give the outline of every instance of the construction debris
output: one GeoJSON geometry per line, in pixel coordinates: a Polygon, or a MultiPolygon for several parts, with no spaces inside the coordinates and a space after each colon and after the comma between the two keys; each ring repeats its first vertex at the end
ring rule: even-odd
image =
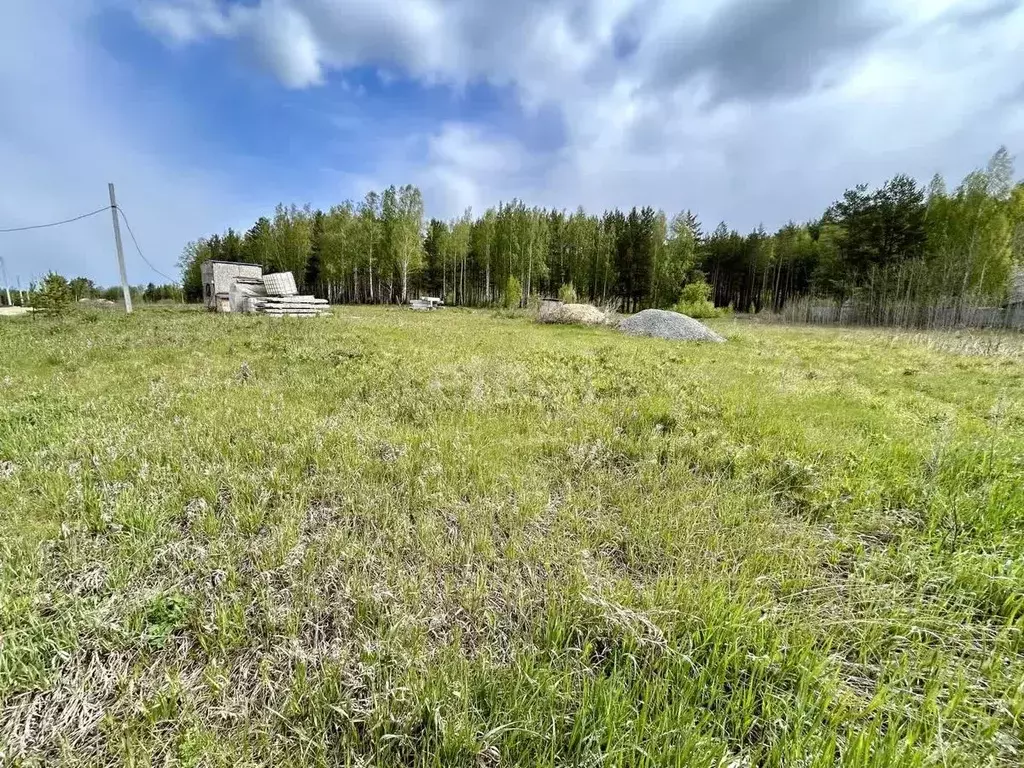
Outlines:
{"type": "Polygon", "coordinates": [[[241,312],[252,311],[247,309],[246,303],[249,298],[266,297],[267,293],[261,279],[255,278],[237,278],[231,285],[229,292],[229,308],[231,312],[241,312]]]}
{"type": "Polygon", "coordinates": [[[328,301],[311,295],[299,295],[294,276],[291,272],[275,273],[263,275],[259,265],[240,265],[228,262],[206,262],[203,266],[204,273],[208,278],[206,289],[209,307],[215,311],[253,313],[271,316],[310,317],[330,314],[328,301]]]}
{"type": "Polygon", "coordinates": [[[433,310],[444,306],[443,301],[438,297],[430,297],[424,296],[417,299],[412,299],[409,303],[410,308],[414,310],[433,310]]]}
{"type": "Polygon", "coordinates": [[[297,295],[298,291],[294,277],[291,272],[265,274],[261,277],[268,296],[276,296],[280,297],[297,295]]]}
{"type": "Polygon", "coordinates": [[[725,338],[698,321],[680,313],[656,309],[647,309],[622,320],[619,325],[620,330],[633,336],[648,336],[672,340],[708,342],[719,343],[725,342],[725,338]]]}
{"type": "Polygon", "coordinates": [[[260,297],[253,296],[246,299],[246,311],[273,316],[288,316],[297,317],[325,315],[330,314],[327,300],[317,298],[313,296],[304,296],[295,295],[284,297],[276,297],[272,296],[260,297]]]}
{"type": "Polygon", "coordinates": [[[584,325],[605,325],[608,321],[608,316],[598,308],[587,304],[565,304],[560,301],[544,300],[541,305],[537,320],[542,323],[584,325]]]}

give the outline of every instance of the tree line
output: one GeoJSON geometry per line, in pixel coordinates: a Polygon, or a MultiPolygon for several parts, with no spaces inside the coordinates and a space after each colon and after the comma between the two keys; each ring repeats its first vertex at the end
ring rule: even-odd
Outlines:
{"type": "Polygon", "coordinates": [[[722,223],[708,233],[692,210],[673,215],[648,207],[592,213],[530,207],[520,200],[502,203],[475,217],[470,209],[454,220],[425,219],[422,195],[413,185],[370,193],[359,203],[348,201],[327,210],[278,205],[272,218],[263,216],[246,232],[227,231],[188,243],[179,262],[186,299],[197,301],[202,295],[200,264],[208,259],[258,263],[266,271],[292,271],[301,289],[341,303],[394,303],[419,295],[437,295],[454,305],[523,304],[532,296],[569,292],[592,303],[615,304],[625,311],[674,305],[685,286],[707,281],[714,304],[744,310],[781,309],[791,298],[817,296],[843,300],[868,290],[915,302],[942,302],[970,297],[996,302],[1005,300],[1012,273],[1024,258],[1024,183],[1015,183],[1012,157],[1001,147],[984,168],[973,171],[951,192],[938,174],[926,186],[901,173],[874,190],[863,184],[849,190],[813,221],[787,224],[771,234],[760,227],[744,235],[722,223]]]}
{"type": "MultiPolygon", "coordinates": [[[[26,290],[12,288],[8,291],[12,305],[32,306],[33,296],[45,288],[66,298],[68,302],[77,302],[83,300],[102,300],[114,302],[123,302],[123,293],[120,285],[108,286],[98,285],[92,280],[81,275],[70,279],[52,272],[37,282],[31,282],[26,290]]],[[[174,284],[156,284],[151,282],[145,285],[130,285],[129,289],[133,302],[153,303],[162,302],[184,302],[184,296],[181,286],[174,284]]],[[[0,302],[4,303],[5,292],[0,290],[0,302]]]]}

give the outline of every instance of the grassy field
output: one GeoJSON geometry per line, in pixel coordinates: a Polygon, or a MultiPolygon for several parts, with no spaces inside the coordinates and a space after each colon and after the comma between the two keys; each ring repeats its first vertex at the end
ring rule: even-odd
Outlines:
{"type": "Polygon", "coordinates": [[[294,322],[177,311],[0,320],[0,762],[83,764],[473,766],[936,766],[1019,765],[1024,757],[1024,646],[1024,344],[1019,337],[890,334],[718,322],[726,345],[691,345],[625,337],[612,330],[545,326],[488,312],[338,308],[333,318],[294,322]]]}

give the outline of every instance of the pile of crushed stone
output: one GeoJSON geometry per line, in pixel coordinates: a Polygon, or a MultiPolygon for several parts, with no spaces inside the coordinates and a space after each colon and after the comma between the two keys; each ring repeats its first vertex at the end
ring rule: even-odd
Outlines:
{"type": "Polygon", "coordinates": [[[592,305],[580,304],[565,304],[554,302],[546,302],[541,306],[537,321],[544,323],[590,325],[604,325],[607,321],[607,317],[602,311],[592,305]]]}
{"type": "Polygon", "coordinates": [[[718,343],[725,342],[724,338],[696,320],[680,313],[656,309],[647,309],[624,319],[619,324],[619,330],[631,335],[646,336],[674,340],[712,342],[718,343]]]}

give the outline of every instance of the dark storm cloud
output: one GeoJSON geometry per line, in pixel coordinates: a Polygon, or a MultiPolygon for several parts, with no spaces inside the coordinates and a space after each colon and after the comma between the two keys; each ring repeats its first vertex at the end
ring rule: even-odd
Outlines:
{"type": "Polygon", "coordinates": [[[781,96],[792,96],[808,91],[823,68],[849,61],[892,24],[887,18],[869,12],[861,0],[763,0],[753,3],[736,0],[717,13],[702,30],[691,36],[684,34],[671,42],[672,48],[664,50],[656,63],[655,82],[662,87],[674,85],[698,75],[709,77],[714,102],[737,100],[767,100],[781,96]]]}

